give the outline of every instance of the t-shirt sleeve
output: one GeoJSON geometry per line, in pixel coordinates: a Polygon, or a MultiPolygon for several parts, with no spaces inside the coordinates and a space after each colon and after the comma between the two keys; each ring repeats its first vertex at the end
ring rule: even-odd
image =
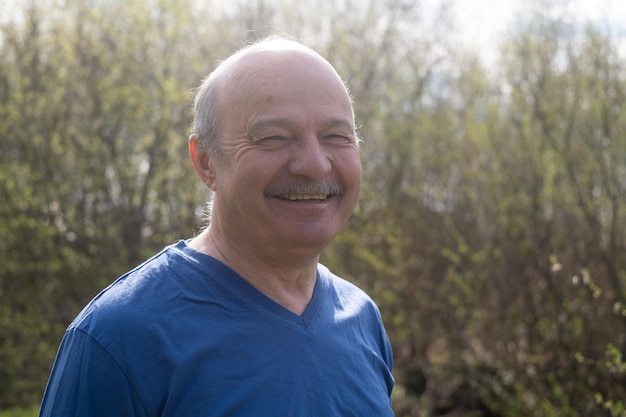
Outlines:
{"type": "Polygon", "coordinates": [[[386,378],[387,386],[387,390],[390,398],[391,397],[395,382],[391,372],[393,368],[393,354],[391,344],[384,326],[380,312],[374,303],[375,308],[376,318],[379,327],[381,352],[382,358],[386,365],[389,372],[386,378]]]}
{"type": "Polygon", "coordinates": [[[89,335],[78,329],[69,329],[65,335],[62,342],[45,392],[40,411],[40,417],[93,417],[118,416],[141,417],[147,415],[144,407],[138,395],[121,367],[101,345],[89,335]]]}

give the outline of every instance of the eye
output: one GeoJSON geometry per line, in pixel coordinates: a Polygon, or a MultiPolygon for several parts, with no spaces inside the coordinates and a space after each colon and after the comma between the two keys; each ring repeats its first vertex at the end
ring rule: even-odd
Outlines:
{"type": "Polygon", "coordinates": [[[260,146],[267,148],[276,148],[284,146],[290,142],[290,137],[283,135],[268,135],[266,136],[262,136],[258,138],[255,142],[260,146]]]}
{"type": "Polygon", "coordinates": [[[270,136],[265,136],[260,138],[257,142],[266,145],[275,145],[286,142],[290,139],[286,136],[278,135],[272,135],[270,136]]]}
{"type": "Polygon", "coordinates": [[[330,134],[324,135],[322,139],[327,142],[333,144],[351,144],[355,143],[355,139],[354,136],[340,133],[332,133],[330,134]]]}

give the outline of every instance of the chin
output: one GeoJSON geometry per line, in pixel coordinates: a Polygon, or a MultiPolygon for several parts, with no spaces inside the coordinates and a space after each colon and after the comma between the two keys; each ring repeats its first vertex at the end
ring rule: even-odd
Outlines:
{"type": "Polygon", "coordinates": [[[320,252],[327,246],[331,243],[336,234],[331,234],[331,233],[323,235],[309,235],[305,233],[300,233],[283,240],[283,243],[287,250],[300,248],[304,249],[317,250],[320,252]]]}

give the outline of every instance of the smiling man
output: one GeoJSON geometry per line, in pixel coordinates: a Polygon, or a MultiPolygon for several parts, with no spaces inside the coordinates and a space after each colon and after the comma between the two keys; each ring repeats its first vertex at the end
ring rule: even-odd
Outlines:
{"type": "Polygon", "coordinates": [[[70,325],[62,342],[42,405],[41,416],[391,416],[390,396],[393,387],[391,350],[377,307],[365,293],[319,264],[319,255],[345,225],[357,203],[360,185],[360,158],[351,99],[338,73],[323,57],[298,42],[274,37],[244,48],[225,60],[204,81],[196,95],[194,128],[188,144],[194,169],[213,194],[210,225],[194,238],[176,243],[122,277],[96,297],[70,325]]]}

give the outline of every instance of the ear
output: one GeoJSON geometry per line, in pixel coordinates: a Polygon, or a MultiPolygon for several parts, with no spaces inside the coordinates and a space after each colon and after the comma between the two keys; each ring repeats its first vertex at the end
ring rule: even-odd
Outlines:
{"type": "Polygon", "coordinates": [[[189,153],[195,170],[201,179],[212,191],[216,191],[216,174],[214,164],[214,157],[208,154],[200,142],[200,140],[196,134],[192,134],[189,138],[189,153]]]}

